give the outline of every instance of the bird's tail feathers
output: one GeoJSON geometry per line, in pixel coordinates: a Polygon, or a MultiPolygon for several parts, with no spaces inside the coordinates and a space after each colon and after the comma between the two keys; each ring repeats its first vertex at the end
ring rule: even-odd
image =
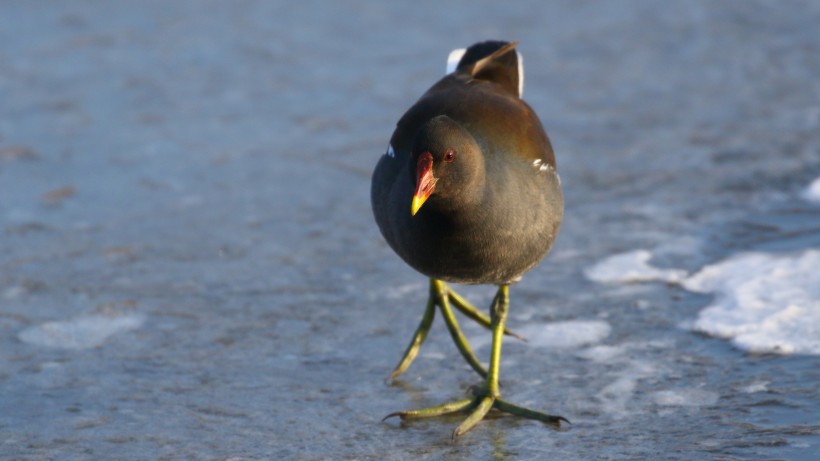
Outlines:
{"type": "Polygon", "coordinates": [[[501,41],[485,41],[473,45],[468,48],[453,50],[448,57],[447,68],[447,73],[456,72],[466,72],[474,79],[491,81],[505,87],[512,93],[520,97],[523,92],[523,59],[519,52],[509,53],[517,47],[518,41],[507,42],[501,41]]]}

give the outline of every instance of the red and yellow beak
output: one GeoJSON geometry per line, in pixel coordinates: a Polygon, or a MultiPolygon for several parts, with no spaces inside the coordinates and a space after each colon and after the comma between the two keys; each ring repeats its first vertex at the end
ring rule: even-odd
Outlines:
{"type": "Polygon", "coordinates": [[[433,160],[432,156],[429,152],[425,152],[418,158],[417,169],[417,174],[416,187],[411,204],[411,215],[414,216],[429,197],[434,192],[437,179],[433,175],[433,160]]]}

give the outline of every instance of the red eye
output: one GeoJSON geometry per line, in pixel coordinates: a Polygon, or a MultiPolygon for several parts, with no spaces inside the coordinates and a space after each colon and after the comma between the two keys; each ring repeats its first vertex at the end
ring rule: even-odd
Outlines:
{"type": "Polygon", "coordinates": [[[444,160],[449,163],[455,160],[456,155],[454,151],[450,149],[451,150],[447,150],[444,156],[444,160]]]}

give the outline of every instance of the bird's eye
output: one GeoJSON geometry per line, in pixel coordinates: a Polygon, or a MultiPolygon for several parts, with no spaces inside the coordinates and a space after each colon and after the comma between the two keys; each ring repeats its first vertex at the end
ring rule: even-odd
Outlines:
{"type": "Polygon", "coordinates": [[[449,163],[455,160],[456,155],[454,151],[450,149],[451,150],[447,150],[444,156],[444,160],[449,163]]]}

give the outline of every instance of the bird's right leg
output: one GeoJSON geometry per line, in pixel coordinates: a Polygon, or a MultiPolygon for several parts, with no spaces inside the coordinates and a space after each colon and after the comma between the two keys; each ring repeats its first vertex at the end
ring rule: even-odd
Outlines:
{"type": "MultiPolygon", "coordinates": [[[[430,287],[427,305],[423,318],[402,358],[387,380],[392,379],[404,373],[416,357],[422,344],[426,338],[433,321],[436,305],[440,308],[448,329],[457,348],[467,362],[481,377],[487,377],[487,372],[473,353],[468,341],[461,330],[450,306],[450,290],[443,281],[435,279],[430,279],[430,287]]],[[[460,296],[456,295],[459,299],[463,300],[460,296]]]]}
{"type": "Polygon", "coordinates": [[[487,377],[487,371],[475,356],[467,339],[462,332],[458,324],[457,320],[450,307],[449,299],[451,290],[447,287],[445,283],[439,280],[431,280],[431,284],[437,285],[435,292],[439,296],[438,303],[441,309],[446,325],[457,348],[467,362],[481,377],[487,377]]]}
{"type": "Polygon", "coordinates": [[[435,313],[435,299],[431,293],[422,320],[417,329],[401,360],[394,370],[386,379],[390,380],[404,373],[416,357],[422,344],[426,338],[433,321],[435,313]]]}

